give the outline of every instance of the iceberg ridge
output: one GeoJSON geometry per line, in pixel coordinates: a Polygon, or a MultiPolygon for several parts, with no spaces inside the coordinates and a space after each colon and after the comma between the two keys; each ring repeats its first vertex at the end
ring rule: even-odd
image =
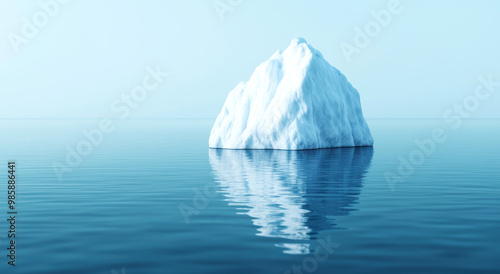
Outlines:
{"type": "Polygon", "coordinates": [[[238,84],[229,94],[223,107],[212,129],[209,140],[209,147],[214,148],[243,149],[276,149],[295,150],[342,147],[373,146],[373,139],[363,115],[358,91],[351,85],[343,74],[324,59],[321,53],[310,45],[302,38],[296,38],[285,51],[274,53],[271,58],[258,66],[248,82],[238,84]]]}

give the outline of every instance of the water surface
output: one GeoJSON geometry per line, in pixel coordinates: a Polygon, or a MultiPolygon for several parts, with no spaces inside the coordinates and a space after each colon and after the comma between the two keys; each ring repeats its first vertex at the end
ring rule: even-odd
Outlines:
{"type": "MultiPolygon", "coordinates": [[[[6,264],[7,222],[0,223],[0,273],[286,273],[298,268],[304,273],[493,273],[500,271],[500,244],[499,120],[467,120],[459,130],[451,130],[440,120],[368,120],[376,143],[374,148],[350,148],[304,151],[209,150],[207,144],[212,120],[124,120],[115,122],[115,131],[104,135],[99,145],[95,146],[73,167],[67,165],[68,151],[74,150],[85,137],[82,131],[96,128],[99,120],[0,120],[1,163],[16,160],[18,181],[17,265],[14,269],[6,264]],[[414,141],[428,138],[435,127],[445,128],[447,140],[440,145],[400,183],[389,185],[386,179],[387,172],[397,173],[400,162],[418,148],[414,141]],[[66,165],[69,169],[58,178],[54,166],[66,165]]],[[[4,200],[0,213],[6,219],[6,181],[4,181],[4,200]]]]}

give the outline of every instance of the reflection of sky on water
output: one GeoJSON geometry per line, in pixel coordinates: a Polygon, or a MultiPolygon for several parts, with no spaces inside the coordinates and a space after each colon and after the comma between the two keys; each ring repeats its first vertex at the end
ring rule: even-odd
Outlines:
{"type": "Polygon", "coordinates": [[[209,153],[211,165],[223,193],[230,205],[238,207],[239,213],[246,214],[251,217],[254,225],[258,227],[257,236],[280,238],[290,241],[275,244],[285,249],[284,253],[295,254],[309,254],[309,242],[319,231],[331,229],[336,226],[335,216],[344,216],[355,210],[354,206],[362,187],[362,180],[369,167],[373,153],[373,148],[367,147],[348,148],[294,151],[268,150],[235,150],[211,149],[209,153]]]}

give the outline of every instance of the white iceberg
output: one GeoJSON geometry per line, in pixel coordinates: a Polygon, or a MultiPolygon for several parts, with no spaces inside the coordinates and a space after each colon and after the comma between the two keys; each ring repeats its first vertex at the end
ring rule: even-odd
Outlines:
{"type": "Polygon", "coordinates": [[[248,82],[238,84],[236,88],[230,92],[210,134],[209,144],[211,148],[246,149],[275,149],[294,150],[362,146],[373,146],[373,139],[363,115],[358,91],[349,83],[344,75],[325,60],[320,52],[311,46],[301,37],[293,40],[290,46],[282,53],[278,51],[267,61],[258,66],[248,82]]]}

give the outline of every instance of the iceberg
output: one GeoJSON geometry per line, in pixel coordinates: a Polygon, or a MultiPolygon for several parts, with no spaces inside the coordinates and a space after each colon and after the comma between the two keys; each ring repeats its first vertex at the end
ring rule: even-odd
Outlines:
{"type": "Polygon", "coordinates": [[[215,122],[210,134],[209,147],[214,148],[241,149],[271,149],[296,150],[343,147],[373,146],[373,139],[366,121],[363,117],[359,94],[342,73],[327,62],[319,51],[315,49],[302,38],[296,38],[284,52],[278,51],[268,60],[258,66],[248,82],[240,83],[229,94],[222,109],[215,122]]]}

